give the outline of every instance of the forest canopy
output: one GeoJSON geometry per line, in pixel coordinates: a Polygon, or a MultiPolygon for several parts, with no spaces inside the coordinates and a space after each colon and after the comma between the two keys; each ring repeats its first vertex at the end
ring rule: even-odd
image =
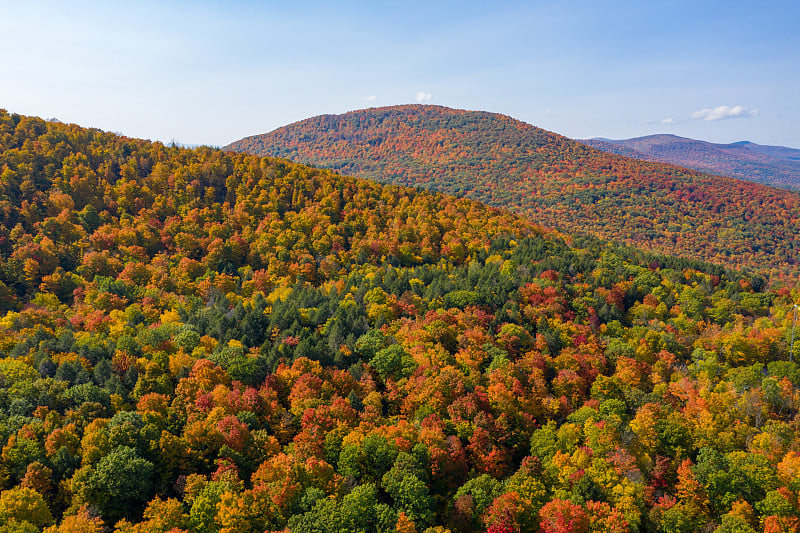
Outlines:
{"type": "Polygon", "coordinates": [[[584,237],[568,237],[479,202],[353,178],[289,162],[202,147],[190,150],[0,111],[0,517],[0,531],[237,532],[288,531],[347,532],[590,532],[791,531],[798,525],[800,369],[791,336],[797,292],[756,274],[693,260],[669,257],[584,237]]]}
{"type": "Polygon", "coordinates": [[[452,109],[433,105],[407,105],[368,109],[310,118],[261,135],[249,136],[225,148],[265,156],[277,156],[381,182],[417,187],[478,200],[492,206],[505,208],[546,226],[582,233],[688,259],[699,259],[740,269],[748,268],[796,276],[800,271],[797,254],[800,249],[800,193],[735,179],[713,176],[671,165],[641,161],[597,150],[562,136],[496,113],[452,109]]]}

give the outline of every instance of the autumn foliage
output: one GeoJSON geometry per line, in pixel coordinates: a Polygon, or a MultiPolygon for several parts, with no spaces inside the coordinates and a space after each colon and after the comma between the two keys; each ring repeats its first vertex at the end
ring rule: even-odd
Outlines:
{"type": "Polygon", "coordinates": [[[792,531],[798,527],[800,472],[798,345],[790,352],[796,290],[764,277],[702,262],[659,255],[583,237],[570,238],[473,201],[346,177],[280,160],[202,148],[188,150],[4,112],[0,112],[0,217],[0,531],[235,532],[481,532],[792,531]]]}
{"type": "Polygon", "coordinates": [[[317,116],[267,133],[245,138],[225,148],[265,156],[277,156],[385,183],[413,186],[469,198],[516,212],[542,225],[585,233],[676,256],[699,259],[729,266],[796,274],[800,271],[796,250],[800,247],[799,193],[740,180],[714,176],[666,164],[647,162],[607,153],[503,115],[454,109],[429,105],[407,105],[354,111],[340,115],[317,116]]]}

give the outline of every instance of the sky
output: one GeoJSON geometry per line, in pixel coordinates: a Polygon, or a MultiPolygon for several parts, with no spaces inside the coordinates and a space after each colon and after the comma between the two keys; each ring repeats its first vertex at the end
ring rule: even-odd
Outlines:
{"type": "Polygon", "coordinates": [[[800,148],[800,3],[793,1],[567,1],[339,1],[161,1],[115,2],[0,0],[0,109],[165,142],[219,146],[316,115],[341,113],[365,107],[420,103],[501,113],[572,138],[627,138],[664,132],[723,144],[742,140],[800,148]]]}

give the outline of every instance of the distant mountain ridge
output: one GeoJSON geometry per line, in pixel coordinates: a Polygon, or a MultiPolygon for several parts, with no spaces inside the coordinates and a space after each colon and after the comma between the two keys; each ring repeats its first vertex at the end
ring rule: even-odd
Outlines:
{"type": "Polygon", "coordinates": [[[280,157],[386,183],[420,187],[471,198],[524,215],[542,225],[591,234],[672,255],[705,260],[731,266],[794,272],[800,270],[796,252],[800,247],[800,196],[795,192],[731,178],[713,176],[670,165],[640,161],[607,153],[509,117],[489,112],[459,110],[430,105],[407,105],[360,110],[338,115],[316,116],[267,133],[239,140],[223,149],[280,157]]]}
{"type": "Polygon", "coordinates": [[[728,144],[718,144],[666,134],[659,134],[622,140],[599,138],[579,140],[579,142],[604,151],[637,159],[678,165],[704,172],[728,176],[781,187],[800,188],[800,150],[781,146],[760,145],[746,140],[728,144]]]}

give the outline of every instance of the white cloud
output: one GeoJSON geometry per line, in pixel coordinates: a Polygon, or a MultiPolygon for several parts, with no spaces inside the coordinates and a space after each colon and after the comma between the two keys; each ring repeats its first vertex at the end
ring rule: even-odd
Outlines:
{"type": "Polygon", "coordinates": [[[432,98],[432,95],[423,91],[419,91],[416,95],[416,100],[418,104],[421,104],[430,102],[432,98]]]}
{"type": "Polygon", "coordinates": [[[697,111],[691,114],[691,118],[700,119],[711,121],[735,118],[755,117],[758,113],[758,109],[752,109],[742,106],[719,106],[714,108],[708,108],[697,111]]]}
{"type": "Polygon", "coordinates": [[[677,121],[675,119],[671,118],[666,118],[661,120],[661,123],[667,125],[673,125],[677,124],[677,121]]]}
{"type": "Polygon", "coordinates": [[[367,96],[363,97],[363,99],[369,102],[375,102],[377,99],[378,98],[374,95],[369,95],[371,96],[367,96]]]}

